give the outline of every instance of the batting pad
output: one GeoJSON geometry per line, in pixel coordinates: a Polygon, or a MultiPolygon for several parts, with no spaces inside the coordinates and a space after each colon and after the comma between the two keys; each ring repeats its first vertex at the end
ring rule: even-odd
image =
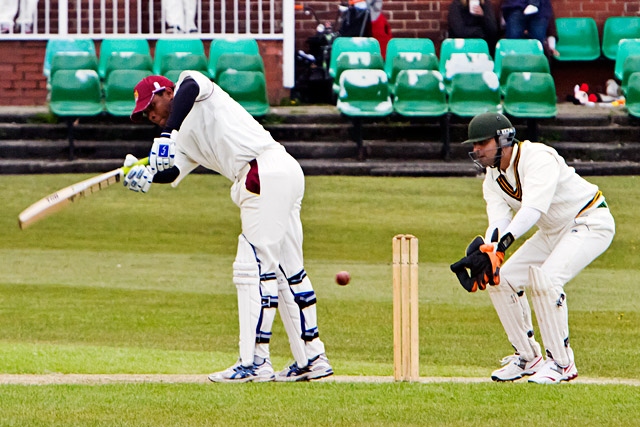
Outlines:
{"type": "Polygon", "coordinates": [[[260,290],[260,280],[258,263],[253,248],[244,237],[240,234],[239,239],[237,255],[233,265],[233,281],[237,289],[239,324],[239,336],[240,358],[243,366],[253,366],[256,341],[256,334],[262,311],[262,300],[260,290]]]}
{"type": "Polygon", "coordinates": [[[271,332],[278,305],[278,289],[275,273],[265,274],[260,277],[261,312],[256,331],[256,341],[255,356],[266,359],[270,357],[269,346],[272,333],[271,332]]]}
{"type": "Polygon", "coordinates": [[[573,363],[573,354],[569,346],[568,310],[566,296],[562,286],[553,286],[551,280],[541,268],[530,265],[529,272],[529,279],[531,290],[532,301],[544,345],[556,363],[563,368],[573,363]]]}
{"type": "Polygon", "coordinates": [[[536,357],[542,354],[540,344],[534,339],[531,311],[526,295],[523,291],[520,296],[507,283],[502,283],[501,285],[488,287],[490,297],[509,340],[512,345],[521,358],[527,361],[532,361],[536,357]]]}
{"type": "Polygon", "coordinates": [[[280,315],[288,337],[292,353],[298,366],[302,367],[306,366],[308,362],[308,358],[305,351],[305,343],[302,339],[302,327],[300,313],[293,294],[286,278],[282,272],[278,270],[277,275],[279,306],[280,315]]]}

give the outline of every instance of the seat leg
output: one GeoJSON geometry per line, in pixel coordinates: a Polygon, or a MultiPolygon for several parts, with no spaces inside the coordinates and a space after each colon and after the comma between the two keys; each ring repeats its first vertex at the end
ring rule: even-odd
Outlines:
{"type": "Polygon", "coordinates": [[[67,125],[68,147],[68,156],[69,160],[74,160],[75,158],[74,132],[74,121],[73,117],[68,117],[67,120],[67,125]]]}
{"type": "Polygon", "coordinates": [[[365,153],[363,141],[362,130],[362,120],[358,117],[354,117],[353,119],[354,139],[357,145],[357,160],[361,161],[365,160],[365,153]]]}
{"type": "Polygon", "coordinates": [[[527,119],[527,127],[529,140],[533,142],[538,142],[538,124],[536,119],[527,119]]]}
{"type": "Polygon", "coordinates": [[[450,160],[451,156],[450,135],[450,113],[446,113],[440,117],[440,124],[442,144],[441,153],[441,158],[444,160],[450,160]]]}

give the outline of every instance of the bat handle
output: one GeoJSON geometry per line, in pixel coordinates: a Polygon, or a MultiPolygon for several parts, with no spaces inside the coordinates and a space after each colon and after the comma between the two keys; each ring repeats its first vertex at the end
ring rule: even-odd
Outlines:
{"type": "Polygon", "coordinates": [[[146,157],[139,160],[131,166],[122,168],[123,175],[126,176],[133,166],[142,165],[148,165],[149,163],[149,159],[150,158],[146,157]]]}

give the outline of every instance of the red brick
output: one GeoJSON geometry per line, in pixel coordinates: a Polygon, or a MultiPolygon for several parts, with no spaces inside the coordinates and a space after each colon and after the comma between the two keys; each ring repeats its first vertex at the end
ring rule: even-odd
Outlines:
{"type": "Polygon", "coordinates": [[[32,90],[37,88],[37,83],[36,81],[22,80],[23,81],[19,81],[15,82],[15,86],[13,86],[17,89],[25,89],[32,90]]]}

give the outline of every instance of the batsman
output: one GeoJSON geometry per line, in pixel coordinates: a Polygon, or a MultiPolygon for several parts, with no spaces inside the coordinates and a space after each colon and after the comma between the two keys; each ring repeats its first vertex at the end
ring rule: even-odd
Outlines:
{"type": "MultiPolygon", "coordinates": [[[[171,183],[174,187],[199,165],[219,173],[231,181],[231,197],[240,210],[242,232],[238,237],[237,253],[233,265],[233,282],[236,286],[239,318],[239,361],[228,369],[208,375],[209,380],[216,382],[302,381],[325,377],[333,373],[318,333],[316,310],[316,295],[304,268],[302,247],[303,233],[300,215],[305,186],[304,175],[299,164],[249,113],[218,86],[201,73],[194,71],[183,71],[176,84],[161,76],[148,76],[135,86],[135,107],[131,115],[132,121],[140,121],[144,117],[164,130],[151,147],[148,166],[134,165],[123,182],[132,191],[146,193],[152,183],[171,183]],[[280,312],[295,360],[293,364],[276,374],[270,362],[269,346],[276,309],[280,312]]],[[[127,156],[126,166],[137,159],[127,156]]]]}
{"type": "Polygon", "coordinates": [[[578,374],[569,338],[568,309],[565,285],[608,248],[615,234],[615,224],[604,196],[598,187],[579,176],[552,147],[539,143],[517,140],[515,128],[503,114],[484,113],[473,117],[468,128],[468,139],[462,144],[473,144],[473,149],[469,154],[477,167],[484,171],[483,192],[488,220],[485,238],[478,237],[467,247],[467,256],[450,266],[463,286],[469,293],[486,288],[515,353],[502,359],[503,366],[490,374],[493,381],[512,381],[527,376],[531,383],[552,384],[573,380],[578,374]],[[545,350],[544,354],[534,334],[531,311],[527,295],[531,299],[545,350]],[[535,226],[538,230],[504,261],[511,245],[535,226]]]}

